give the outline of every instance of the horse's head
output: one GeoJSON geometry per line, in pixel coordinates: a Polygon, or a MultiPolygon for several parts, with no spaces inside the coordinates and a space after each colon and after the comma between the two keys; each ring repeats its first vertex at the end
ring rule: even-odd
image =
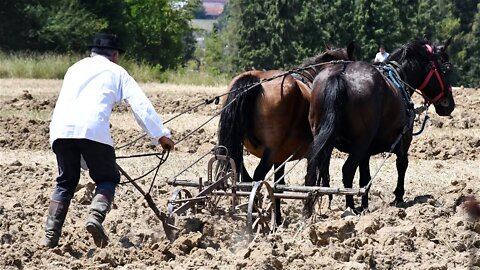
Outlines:
{"type": "Polygon", "coordinates": [[[455,104],[452,92],[452,88],[449,80],[453,70],[453,66],[449,60],[450,60],[447,50],[452,38],[450,38],[442,45],[433,47],[432,57],[435,64],[435,69],[434,73],[438,81],[444,83],[440,83],[441,90],[430,102],[433,104],[438,115],[443,116],[449,116],[455,108],[455,104]]]}
{"type": "Polygon", "coordinates": [[[403,67],[407,67],[406,73],[410,72],[409,79],[409,83],[414,87],[419,90],[427,105],[433,104],[438,115],[443,116],[449,116],[455,108],[455,104],[452,93],[452,88],[449,79],[453,66],[449,61],[449,56],[447,52],[448,45],[450,44],[451,38],[444,45],[438,46],[433,45],[430,41],[414,42],[409,43],[394,52],[388,60],[391,61],[397,61],[401,63],[403,67]]]}
{"type": "Polygon", "coordinates": [[[332,47],[326,45],[326,50],[322,53],[316,57],[316,61],[320,63],[321,62],[325,62],[337,60],[354,61],[358,60],[355,54],[355,45],[353,41],[348,44],[347,48],[330,48],[332,47]]]}

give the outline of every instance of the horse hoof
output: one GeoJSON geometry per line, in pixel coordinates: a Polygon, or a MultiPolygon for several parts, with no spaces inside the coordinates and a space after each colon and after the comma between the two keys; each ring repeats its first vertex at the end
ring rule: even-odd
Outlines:
{"type": "Polygon", "coordinates": [[[355,210],[361,215],[367,214],[371,212],[368,207],[361,207],[355,210]]]}
{"type": "Polygon", "coordinates": [[[402,200],[395,200],[389,204],[391,205],[389,206],[401,207],[405,207],[406,203],[402,200]]]}
{"type": "Polygon", "coordinates": [[[358,216],[359,213],[356,210],[349,207],[341,214],[342,219],[343,218],[350,216],[358,216]]]}
{"type": "Polygon", "coordinates": [[[309,209],[306,207],[305,207],[302,212],[303,212],[303,215],[305,219],[307,219],[311,217],[313,213],[311,209],[309,209]]]}

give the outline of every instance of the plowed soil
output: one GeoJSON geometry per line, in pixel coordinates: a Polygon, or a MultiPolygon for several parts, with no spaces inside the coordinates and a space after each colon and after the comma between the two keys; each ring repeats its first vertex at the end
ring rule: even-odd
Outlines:
{"type": "MultiPolygon", "coordinates": [[[[106,248],[97,248],[84,226],[94,186],[85,170],[70,207],[58,247],[49,250],[40,245],[49,201],[57,174],[56,161],[48,143],[49,121],[62,81],[2,79],[0,86],[0,268],[7,269],[309,269],[480,269],[480,221],[466,214],[463,201],[466,196],[480,196],[480,91],[475,89],[454,88],[456,108],[450,117],[438,117],[432,107],[429,111],[430,119],[424,132],[414,138],[410,151],[410,161],[406,179],[406,204],[390,207],[396,183],[395,157],[390,157],[381,168],[384,157],[380,155],[372,158],[371,167],[372,175],[378,171],[370,193],[370,211],[358,216],[345,211],[344,196],[334,196],[330,210],[325,196],[319,203],[313,218],[305,219],[302,215],[303,202],[299,200],[286,200],[282,202],[283,223],[275,232],[252,239],[246,233],[245,213],[235,216],[228,214],[229,201],[225,198],[220,201],[220,209],[209,211],[205,209],[179,217],[179,236],[172,242],[167,240],[161,223],[139,192],[130,184],[123,184],[118,187],[113,207],[104,223],[111,241],[106,248]]],[[[166,124],[179,144],[161,167],[156,178],[150,174],[136,182],[146,191],[150,190],[154,202],[163,213],[167,210],[167,202],[176,188],[167,184],[167,180],[189,167],[179,178],[195,180],[207,178],[208,155],[190,167],[216,144],[219,105],[202,103],[224,92],[226,87],[203,87],[154,84],[141,85],[164,121],[184,112],[188,112],[166,124]]],[[[127,106],[118,106],[111,122],[118,157],[159,151],[143,135],[127,106]]],[[[152,156],[119,160],[119,164],[135,179],[155,167],[158,159],[152,156]]],[[[345,155],[336,151],[331,166],[332,186],[342,187],[341,170],[345,155]]],[[[285,180],[290,185],[302,185],[306,167],[304,160],[297,165],[288,164],[287,169],[294,167],[285,180]]],[[[246,153],[246,165],[251,173],[255,169],[258,159],[246,153]]],[[[194,189],[188,189],[194,194],[199,193],[194,189]]],[[[417,121],[415,130],[421,126],[417,121]]]]}

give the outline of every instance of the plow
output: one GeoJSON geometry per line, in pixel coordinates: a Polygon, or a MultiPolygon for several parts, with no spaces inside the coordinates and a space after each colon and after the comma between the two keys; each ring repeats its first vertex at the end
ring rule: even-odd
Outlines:
{"type": "Polygon", "coordinates": [[[367,188],[343,188],[312,186],[278,185],[271,181],[238,182],[238,173],[234,161],[227,156],[215,154],[213,150],[207,165],[207,175],[206,180],[202,177],[195,179],[179,179],[178,175],[171,178],[166,182],[171,186],[176,187],[169,199],[165,211],[160,210],[149,193],[144,190],[128,173],[119,166],[118,167],[122,175],[140,192],[155,215],[162,223],[166,236],[170,241],[174,241],[177,237],[180,227],[179,217],[198,213],[223,214],[236,217],[245,218],[245,230],[251,239],[263,234],[268,234],[274,231],[276,227],[276,218],[275,213],[276,199],[287,200],[304,200],[310,198],[317,198],[324,195],[353,195],[362,196],[367,192],[367,188]],[[214,168],[222,161],[230,163],[230,170],[217,172],[214,168]],[[229,202],[226,208],[225,200],[229,202]]]}
{"type": "Polygon", "coordinates": [[[312,186],[299,186],[277,185],[271,181],[238,182],[237,170],[234,161],[227,156],[213,154],[208,163],[208,176],[205,182],[201,177],[197,180],[189,180],[173,178],[168,180],[168,184],[177,187],[168,202],[167,213],[167,220],[168,226],[177,224],[176,220],[179,215],[183,215],[187,212],[194,213],[207,210],[212,213],[221,210],[222,206],[217,203],[223,198],[229,198],[230,204],[228,211],[229,215],[245,217],[246,221],[246,231],[251,237],[256,237],[260,234],[267,234],[274,231],[276,225],[275,208],[276,199],[291,200],[304,200],[308,198],[313,198],[324,195],[356,195],[361,196],[366,193],[366,188],[353,189],[312,186]],[[230,163],[232,169],[227,172],[221,172],[216,174],[217,178],[214,178],[214,164],[219,161],[226,161],[230,163]],[[195,196],[188,188],[196,188],[197,192],[195,196]]]}

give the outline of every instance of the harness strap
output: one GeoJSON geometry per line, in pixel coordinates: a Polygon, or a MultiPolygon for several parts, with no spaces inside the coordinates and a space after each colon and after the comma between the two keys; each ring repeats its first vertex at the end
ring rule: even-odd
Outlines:
{"type": "MultiPolygon", "coordinates": [[[[385,64],[378,67],[383,74],[387,74],[383,77],[385,77],[390,80],[391,83],[397,87],[400,91],[407,106],[408,111],[409,110],[413,110],[413,102],[412,102],[410,93],[408,92],[406,87],[404,81],[399,78],[401,78],[398,72],[397,68],[396,68],[392,65],[390,63],[386,64],[385,64]]],[[[398,66],[398,62],[397,64],[396,61],[394,65],[398,66]]]]}
{"type": "Polygon", "coordinates": [[[418,89],[424,98],[426,102],[427,103],[434,104],[444,96],[445,88],[444,84],[440,75],[433,61],[431,61],[431,65],[430,70],[427,76],[421,85],[418,89]],[[434,73],[440,85],[440,89],[441,89],[440,93],[432,99],[428,98],[424,92],[423,91],[430,81],[434,73]]]}
{"type": "MultiPolygon", "coordinates": [[[[415,116],[414,109],[414,104],[412,101],[410,93],[407,90],[403,82],[400,77],[396,68],[390,64],[384,64],[376,68],[380,71],[384,78],[391,82],[391,84],[395,86],[399,90],[402,95],[406,109],[407,118],[407,122],[405,124],[399,137],[400,139],[411,127],[412,129],[415,116]]],[[[397,144],[395,142],[394,146],[397,144]]]]}
{"type": "Polygon", "coordinates": [[[313,84],[313,82],[309,80],[306,79],[302,74],[294,72],[294,73],[289,74],[295,79],[300,81],[306,85],[311,89],[313,84]]]}

